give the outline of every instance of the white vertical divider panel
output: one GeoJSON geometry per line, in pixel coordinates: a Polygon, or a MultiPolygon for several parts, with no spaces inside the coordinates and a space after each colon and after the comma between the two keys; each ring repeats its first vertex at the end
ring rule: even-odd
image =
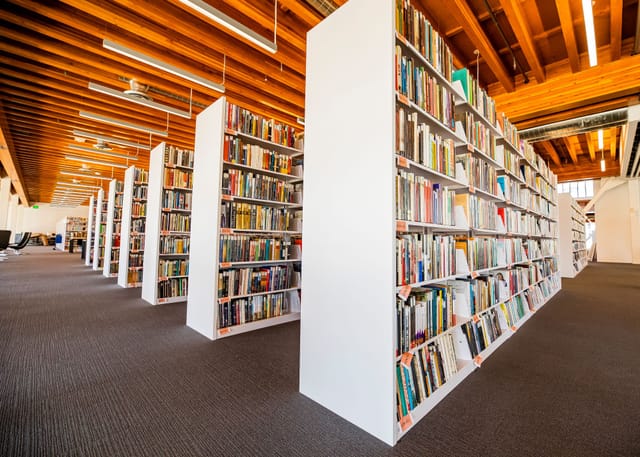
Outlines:
{"type": "Polygon", "coordinates": [[[13,240],[16,233],[17,216],[19,201],[19,197],[16,193],[10,196],[8,212],[7,223],[7,229],[11,231],[12,233],[11,239],[13,240]]]}
{"type": "Polygon", "coordinates": [[[572,219],[572,213],[571,204],[573,199],[570,193],[562,193],[558,195],[558,229],[559,238],[558,243],[559,265],[559,269],[561,277],[573,278],[576,274],[573,265],[572,219]]]}
{"type": "Polygon", "coordinates": [[[224,121],[226,110],[226,97],[222,97],[199,114],[196,119],[192,204],[191,216],[192,220],[189,262],[189,286],[187,306],[187,325],[210,339],[215,339],[215,324],[217,304],[217,248],[220,219],[220,198],[222,167],[222,152],[224,140],[224,121]]]}
{"type": "Polygon", "coordinates": [[[389,0],[351,0],[311,30],[307,39],[304,190],[305,194],[300,364],[300,392],[390,445],[396,442],[396,414],[394,370],[395,298],[394,130],[395,126],[394,75],[394,2],[389,0]]]}
{"type": "Polygon", "coordinates": [[[0,229],[4,229],[7,228],[8,216],[9,205],[11,193],[10,194],[11,186],[11,177],[0,178],[0,229]]]}
{"type": "Polygon", "coordinates": [[[114,179],[109,182],[108,193],[107,220],[105,238],[105,252],[103,266],[103,276],[108,277],[110,276],[111,264],[111,251],[113,244],[113,234],[114,216],[117,181],[114,179]]]}
{"type": "Polygon", "coordinates": [[[122,216],[120,252],[118,275],[118,285],[122,287],[127,287],[128,279],[129,258],[131,229],[131,218],[133,198],[133,187],[135,171],[135,166],[131,166],[125,171],[124,182],[124,188],[122,216]]]}
{"type": "Polygon", "coordinates": [[[96,198],[92,195],[90,198],[88,215],[87,220],[87,233],[86,237],[85,258],[85,265],[90,267],[91,263],[91,258],[90,254],[93,244],[92,229],[94,226],[94,211],[96,203],[96,198]]]}
{"type": "Polygon", "coordinates": [[[100,255],[100,246],[99,242],[100,236],[100,228],[102,216],[102,207],[104,199],[104,189],[99,189],[98,194],[96,205],[95,226],[95,231],[93,243],[94,247],[93,265],[92,266],[93,270],[98,270],[99,259],[100,255]]]}
{"type": "Polygon", "coordinates": [[[158,285],[158,272],[159,252],[160,230],[160,218],[162,203],[162,194],[164,166],[164,159],[165,141],[153,148],[150,154],[149,171],[149,178],[147,200],[147,216],[145,224],[145,241],[144,262],[142,292],[142,298],[153,305],[157,305],[158,285]]]}

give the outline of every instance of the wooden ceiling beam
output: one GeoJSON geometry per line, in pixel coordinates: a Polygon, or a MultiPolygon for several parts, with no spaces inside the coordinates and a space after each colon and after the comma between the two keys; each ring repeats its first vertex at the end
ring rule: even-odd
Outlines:
{"type": "Polygon", "coordinates": [[[617,133],[618,129],[617,127],[613,127],[609,129],[610,141],[610,156],[612,160],[616,160],[617,150],[617,133]]]}
{"type": "Polygon", "coordinates": [[[621,55],[622,41],[622,26],[623,4],[623,0],[611,0],[610,7],[610,42],[611,60],[613,61],[619,59],[621,55]]]}
{"type": "Polygon", "coordinates": [[[574,25],[573,24],[573,17],[571,12],[569,0],[555,0],[556,7],[559,17],[563,36],[571,69],[575,73],[580,71],[580,60],[577,48],[574,25]]]}
{"type": "Polygon", "coordinates": [[[515,84],[512,77],[507,71],[490,41],[489,41],[475,15],[465,0],[453,0],[455,7],[451,8],[451,12],[464,27],[471,40],[475,44],[486,61],[491,71],[501,83],[507,92],[513,92],[515,89],[515,84]]]}
{"type": "Polygon", "coordinates": [[[560,158],[552,143],[549,141],[543,141],[539,143],[556,166],[561,167],[562,165],[560,158]]]}
{"type": "Polygon", "coordinates": [[[4,107],[0,99],[0,161],[2,167],[10,178],[13,187],[17,193],[23,205],[29,206],[30,202],[28,193],[23,184],[22,170],[15,154],[15,147],[10,132],[9,125],[5,116],[4,107]]]}
{"type": "Polygon", "coordinates": [[[596,153],[594,144],[590,134],[588,133],[584,133],[583,135],[582,133],[585,143],[586,141],[591,162],[594,162],[596,159],[596,153]]]}
{"type": "Polygon", "coordinates": [[[545,81],[545,71],[537,51],[527,19],[519,2],[508,0],[500,0],[503,10],[520,45],[527,61],[537,82],[540,83],[545,81]]]}
{"type": "Polygon", "coordinates": [[[573,163],[576,165],[578,164],[578,160],[575,149],[567,137],[565,137],[560,140],[562,140],[565,147],[566,148],[573,163]]]}
{"type": "Polygon", "coordinates": [[[294,0],[279,0],[279,4],[289,10],[295,15],[300,18],[301,21],[307,24],[311,28],[318,24],[323,18],[316,10],[306,4],[306,3],[294,0]]]}

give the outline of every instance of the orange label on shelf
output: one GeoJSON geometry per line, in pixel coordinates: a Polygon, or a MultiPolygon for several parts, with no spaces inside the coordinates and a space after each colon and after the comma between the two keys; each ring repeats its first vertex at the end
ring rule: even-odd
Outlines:
{"type": "Polygon", "coordinates": [[[413,425],[413,421],[411,415],[412,414],[406,414],[408,415],[402,417],[399,422],[400,426],[400,427],[403,432],[407,430],[413,425]]]}
{"type": "Polygon", "coordinates": [[[396,35],[399,41],[406,45],[407,43],[407,41],[405,37],[399,33],[396,34],[396,35]]]}
{"type": "Polygon", "coordinates": [[[224,262],[220,263],[220,268],[228,268],[232,266],[231,262],[224,262]]]}
{"type": "Polygon", "coordinates": [[[472,317],[472,319],[474,323],[478,323],[480,320],[477,314],[474,314],[472,317]]]}
{"type": "Polygon", "coordinates": [[[168,277],[166,276],[161,276],[157,279],[160,281],[164,281],[168,280],[168,277]]]}
{"type": "Polygon", "coordinates": [[[469,188],[469,192],[471,193],[475,193],[475,187],[470,185],[469,188]]]}
{"type": "Polygon", "coordinates": [[[219,299],[219,303],[222,304],[228,303],[230,300],[230,298],[228,297],[223,297],[219,299]]]}
{"type": "Polygon", "coordinates": [[[406,105],[409,105],[409,100],[406,95],[398,94],[398,98],[400,102],[406,105]]]}
{"type": "Polygon", "coordinates": [[[400,361],[401,365],[406,366],[404,367],[410,368],[411,366],[411,362],[413,357],[413,353],[409,352],[405,352],[402,356],[400,361]]]}
{"type": "Polygon", "coordinates": [[[397,164],[399,167],[408,168],[409,168],[409,166],[407,158],[401,156],[397,158],[397,164]]]}
{"type": "Polygon", "coordinates": [[[397,221],[396,224],[396,231],[399,232],[404,232],[408,231],[408,225],[406,221],[397,221]]]}
{"type": "Polygon", "coordinates": [[[476,366],[480,367],[483,361],[483,359],[482,357],[478,355],[479,356],[474,357],[473,361],[476,366]]]}
{"type": "Polygon", "coordinates": [[[226,128],[225,131],[225,133],[233,135],[236,135],[237,133],[237,131],[229,128],[226,128]]]}
{"type": "Polygon", "coordinates": [[[232,234],[233,232],[233,230],[229,228],[221,228],[221,234],[225,235],[232,234]]]}
{"type": "Polygon", "coordinates": [[[410,285],[406,285],[402,286],[399,293],[398,292],[398,296],[404,300],[406,300],[409,296],[411,292],[411,288],[412,289],[410,285]]]}
{"type": "Polygon", "coordinates": [[[474,151],[474,147],[471,143],[467,143],[467,149],[469,152],[473,152],[474,151]]]}
{"type": "Polygon", "coordinates": [[[222,200],[225,201],[233,201],[233,196],[225,194],[222,195],[222,200]]]}
{"type": "Polygon", "coordinates": [[[227,327],[228,328],[223,328],[218,330],[218,335],[221,336],[228,334],[231,332],[231,329],[227,327]]]}
{"type": "Polygon", "coordinates": [[[169,300],[165,298],[160,298],[159,300],[158,298],[158,303],[165,303],[169,300]]]}
{"type": "Polygon", "coordinates": [[[511,328],[512,331],[515,332],[517,331],[517,327],[514,325],[512,325],[511,328]]]}
{"type": "Polygon", "coordinates": [[[471,276],[473,279],[477,279],[475,278],[479,277],[479,273],[477,271],[473,271],[472,273],[471,271],[471,276]]]}

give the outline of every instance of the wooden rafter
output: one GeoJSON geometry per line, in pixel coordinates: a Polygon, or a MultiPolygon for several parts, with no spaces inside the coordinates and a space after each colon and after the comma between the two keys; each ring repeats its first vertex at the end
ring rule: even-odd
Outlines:
{"type": "Polygon", "coordinates": [[[610,141],[610,155],[612,160],[616,160],[617,150],[617,132],[618,128],[617,127],[613,127],[609,129],[610,141]]]}
{"type": "Polygon", "coordinates": [[[584,136],[585,141],[587,144],[589,154],[591,162],[594,162],[596,159],[596,153],[594,144],[593,139],[589,133],[585,133],[584,136]]]}
{"type": "Polygon", "coordinates": [[[555,1],[560,21],[565,44],[571,69],[574,73],[580,71],[580,60],[577,47],[573,22],[573,17],[571,12],[569,0],[557,0],[555,1]]]}
{"type": "Polygon", "coordinates": [[[0,163],[10,178],[13,186],[17,193],[23,205],[29,206],[30,202],[28,194],[23,185],[24,181],[22,177],[21,167],[15,155],[15,147],[9,129],[2,102],[0,100],[0,163]]]}
{"type": "Polygon", "coordinates": [[[622,39],[622,24],[623,4],[623,0],[611,0],[610,13],[610,43],[611,61],[619,59],[621,55],[622,39]]]}
{"type": "Polygon", "coordinates": [[[540,144],[553,162],[556,166],[561,167],[561,161],[559,156],[553,145],[550,141],[542,141],[540,144]]]}
{"type": "Polygon", "coordinates": [[[513,31],[514,31],[522,50],[537,82],[544,82],[545,78],[545,70],[540,60],[536,46],[533,40],[530,28],[521,6],[519,2],[515,2],[510,0],[500,0],[501,4],[513,31]]]}
{"type": "Polygon", "coordinates": [[[576,165],[578,164],[578,160],[575,149],[573,145],[569,140],[568,137],[563,137],[565,138],[562,138],[563,143],[568,152],[573,163],[576,165]]]}
{"type": "Polygon", "coordinates": [[[482,29],[475,15],[468,5],[466,0],[453,0],[455,8],[451,8],[451,13],[457,17],[467,33],[480,51],[480,53],[488,64],[490,69],[504,87],[507,92],[513,92],[515,89],[515,84],[512,77],[508,72],[499,57],[493,46],[482,29]]]}

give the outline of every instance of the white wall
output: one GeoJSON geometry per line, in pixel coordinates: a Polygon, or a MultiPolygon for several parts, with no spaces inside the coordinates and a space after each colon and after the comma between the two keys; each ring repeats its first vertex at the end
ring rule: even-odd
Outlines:
{"type": "Polygon", "coordinates": [[[15,231],[21,233],[27,231],[34,233],[55,233],[57,222],[66,216],[73,216],[88,217],[88,206],[79,206],[75,208],[55,207],[51,207],[49,203],[36,203],[39,208],[35,209],[32,207],[25,207],[21,205],[18,212],[18,219],[15,231]]]}
{"type": "Polygon", "coordinates": [[[0,229],[6,229],[8,220],[8,212],[11,195],[10,193],[11,185],[11,180],[9,177],[5,177],[0,180],[0,229]]]}
{"type": "Polygon", "coordinates": [[[621,184],[605,192],[595,204],[597,239],[597,259],[601,262],[636,263],[640,263],[640,225],[640,186],[638,179],[610,178],[602,181],[602,186],[614,184],[621,184]]]}

